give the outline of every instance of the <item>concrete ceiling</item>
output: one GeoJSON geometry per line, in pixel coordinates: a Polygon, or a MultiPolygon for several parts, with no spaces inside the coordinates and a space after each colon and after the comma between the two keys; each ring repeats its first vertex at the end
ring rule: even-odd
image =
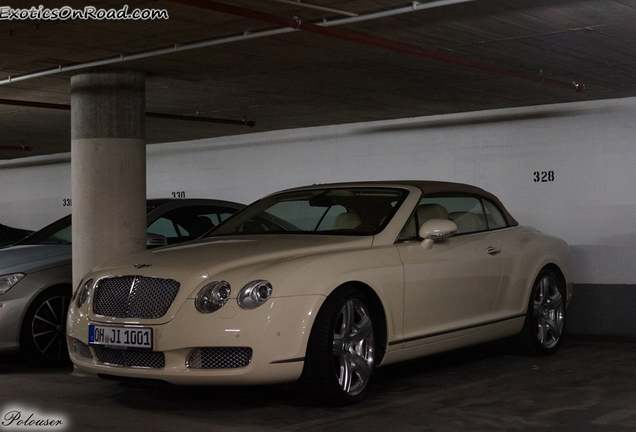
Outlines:
{"type": "MultiPolygon", "coordinates": [[[[298,31],[120,63],[112,66],[147,73],[147,111],[256,121],[256,127],[147,118],[147,140],[150,144],[283,129],[513,107],[636,96],[636,0],[474,0],[343,26],[337,28],[425,49],[463,59],[569,83],[575,82],[587,85],[584,93],[500,74],[491,73],[323,35],[298,31]]],[[[0,20],[0,79],[68,65],[270,28],[274,25],[165,0],[130,0],[129,8],[166,9],[169,20],[143,21],[32,21],[0,20]]],[[[0,160],[70,151],[70,111],[0,104],[0,160]],[[32,146],[32,151],[6,148],[32,146]]],[[[7,84],[0,85],[0,98],[69,105],[71,71],[7,84]]],[[[225,3],[286,18],[299,17],[303,22],[344,17],[334,13],[268,0],[221,0],[225,3]]],[[[305,2],[363,15],[410,5],[398,0],[309,0],[305,2]]],[[[83,8],[87,2],[71,0],[37,2],[48,8],[67,6],[83,8]]],[[[97,8],[120,8],[126,2],[110,0],[94,0],[88,3],[97,8]]],[[[20,7],[16,0],[10,6],[20,7]]]]}

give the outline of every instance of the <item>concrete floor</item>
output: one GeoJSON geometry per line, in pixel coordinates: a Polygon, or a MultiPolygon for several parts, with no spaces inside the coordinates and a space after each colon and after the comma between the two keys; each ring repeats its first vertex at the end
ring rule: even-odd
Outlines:
{"type": "MultiPolygon", "coordinates": [[[[471,349],[378,369],[370,397],[358,405],[345,408],[318,408],[305,405],[289,387],[202,388],[152,387],[126,387],[118,383],[72,373],[72,369],[58,370],[33,369],[23,365],[16,358],[0,357],[0,417],[16,406],[26,415],[31,411],[42,417],[63,419],[71,431],[112,431],[116,430],[153,431],[336,431],[527,431],[550,430],[562,432],[600,431],[604,432],[636,430],[636,342],[598,339],[569,338],[565,340],[558,354],[551,357],[533,358],[508,355],[498,344],[471,349]]],[[[12,430],[4,425],[0,430],[12,430]]]]}

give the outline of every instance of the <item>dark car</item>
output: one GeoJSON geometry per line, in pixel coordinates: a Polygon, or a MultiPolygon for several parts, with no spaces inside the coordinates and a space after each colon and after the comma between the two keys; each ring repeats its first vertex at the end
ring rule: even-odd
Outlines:
{"type": "Polygon", "coordinates": [[[15,228],[0,224],[0,247],[11,245],[21,240],[26,237],[34,231],[32,231],[23,229],[15,228]]]}

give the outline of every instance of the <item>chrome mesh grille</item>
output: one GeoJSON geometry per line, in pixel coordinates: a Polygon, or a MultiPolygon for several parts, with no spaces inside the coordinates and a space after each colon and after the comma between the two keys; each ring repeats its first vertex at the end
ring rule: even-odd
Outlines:
{"type": "Polygon", "coordinates": [[[81,357],[89,359],[90,359],[94,358],[90,350],[89,346],[80,341],[76,339],[73,340],[74,344],[75,352],[81,357]]]}
{"type": "Polygon", "coordinates": [[[179,291],[180,285],[176,280],[134,276],[123,276],[104,279],[99,282],[95,290],[93,309],[94,313],[98,315],[121,318],[140,318],[155,319],[164,316],[167,312],[179,291]]]}
{"type": "Polygon", "coordinates": [[[99,346],[93,346],[97,359],[101,363],[129,367],[163,369],[165,366],[165,357],[163,352],[145,351],[134,351],[115,349],[99,346]]]}
{"type": "Polygon", "coordinates": [[[232,369],[245,367],[251,362],[252,356],[252,349],[248,347],[213,347],[209,348],[197,348],[191,352],[186,361],[186,367],[192,369],[232,369]]]}

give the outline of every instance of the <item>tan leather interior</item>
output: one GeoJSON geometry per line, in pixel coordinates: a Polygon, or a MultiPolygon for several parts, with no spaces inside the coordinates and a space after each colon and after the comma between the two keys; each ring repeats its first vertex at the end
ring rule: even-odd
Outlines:
{"type": "Polygon", "coordinates": [[[332,226],[332,229],[336,230],[341,229],[355,229],[361,224],[361,220],[358,214],[353,212],[345,212],[340,214],[336,217],[332,226]]]}
{"type": "Polygon", "coordinates": [[[422,204],[417,207],[417,217],[419,225],[418,229],[427,221],[431,219],[449,219],[449,214],[447,210],[442,206],[438,204],[422,204]]]}
{"type": "Polygon", "coordinates": [[[458,228],[458,233],[464,233],[471,232],[482,231],[486,229],[485,223],[480,219],[478,215],[470,212],[454,212],[449,215],[451,220],[454,221],[458,228]]]}

